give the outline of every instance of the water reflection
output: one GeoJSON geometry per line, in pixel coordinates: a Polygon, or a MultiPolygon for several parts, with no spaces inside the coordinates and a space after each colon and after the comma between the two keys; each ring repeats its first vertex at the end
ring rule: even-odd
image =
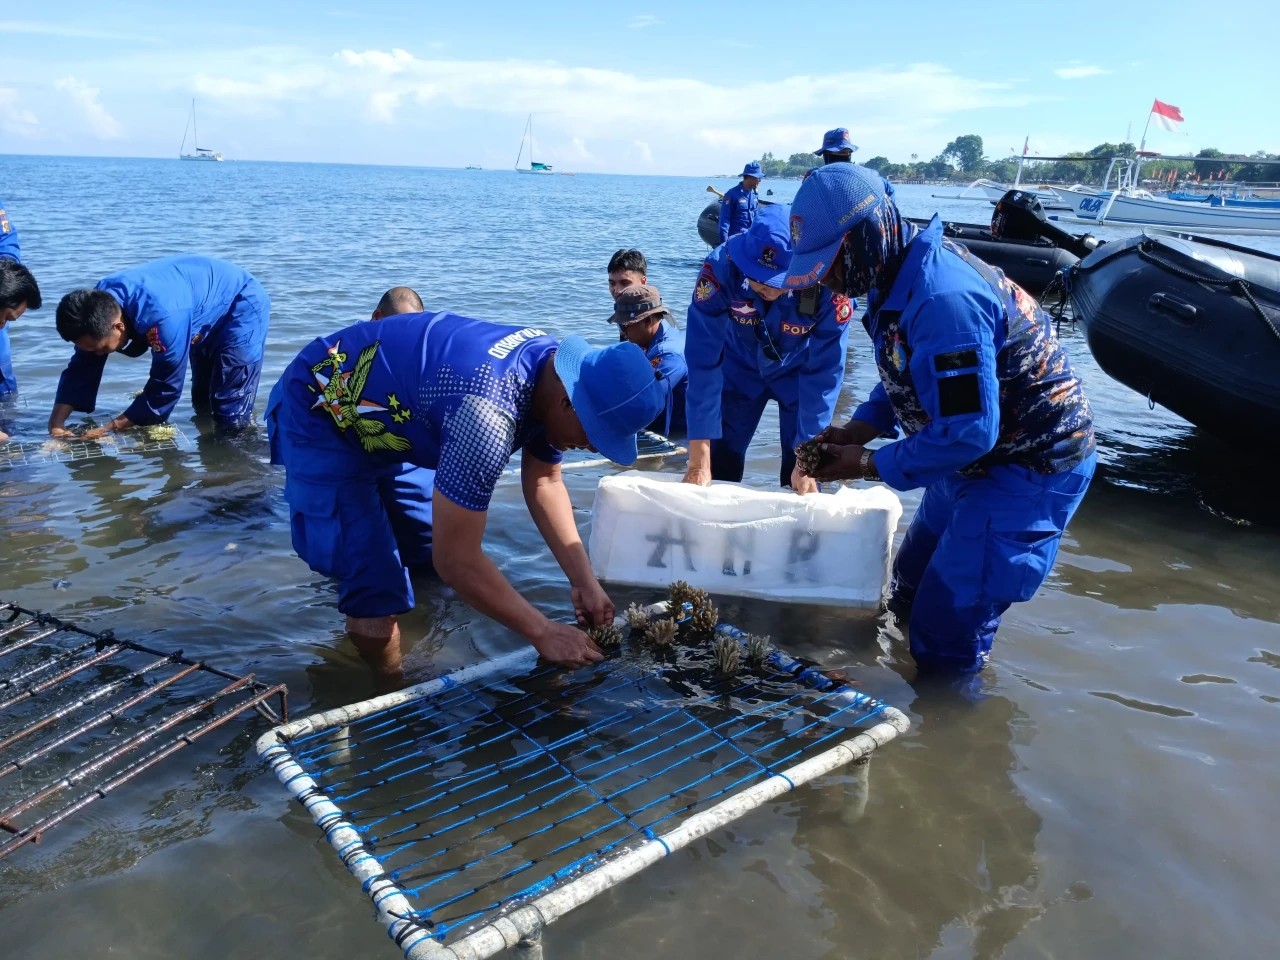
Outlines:
{"type": "Polygon", "coordinates": [[[964,946],[963,955],[980,960],[995,960],[1045,908],[1035,851],[1042,820],[1028,805],[1013,777],[1020,765],[1014,748],[1035,736],[1027,716],[1008,698],[989,694],[976,704],[961,696],[933,688],[908,704],[916,730],[908,749],[871,758],[869,807],[863,819],[850,827],[837,802],[850,785],[837,783],[796,795],[797,841],[811,853],[810,866],[830,920],[828,957],[848,957],[847,945],[857,943],[859,956],[904,958],[932,956],[937,948],[964,946]]]}
{"type": "Polygon", "coordinates": [[[1267,455],[1227,444],[1197,428],[1186,425],[1181,430],[1175,427],[1155,437],[1119,430],[1105,432],[1099,442],[1103,462],[1099,474],[1107,484],[1156,494],[1178,506],[1195,504],[1226,521],[1280,528],[1280,500],[1275,495],[1274,470],[1267,455]]]}

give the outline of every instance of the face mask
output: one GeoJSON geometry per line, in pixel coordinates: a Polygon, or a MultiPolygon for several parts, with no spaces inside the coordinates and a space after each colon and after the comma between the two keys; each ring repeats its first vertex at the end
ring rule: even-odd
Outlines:
{"type": "Polygon", "coordinates": [[[890,197],[884,197],[848,234],[841,248],[845,280],[845,295],[852,297],[863,297],[873,288],[884,290],[892,281],[892,277],[901,261],[906,240],[900,213],[890,197]]]}

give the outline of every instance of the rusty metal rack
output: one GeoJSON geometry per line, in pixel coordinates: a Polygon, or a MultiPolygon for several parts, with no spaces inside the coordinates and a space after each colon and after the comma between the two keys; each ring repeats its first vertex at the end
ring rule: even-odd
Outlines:
{"type": "Polygon", "coordinates": [[[0,860],[43,834],[201,737],[254,709],[272,725],[287,721],[286,687],[259,682],[253,675],[237,676],[183,655],[116,638],[112,631],[94,632],[50,616],[0,600],[0,860]]]}

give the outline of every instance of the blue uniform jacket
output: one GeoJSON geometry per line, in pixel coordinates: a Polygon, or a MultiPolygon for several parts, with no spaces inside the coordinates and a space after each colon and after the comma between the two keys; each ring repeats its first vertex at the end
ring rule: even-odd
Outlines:
{"type": "Polygon", "coordinates": [[[789,447],[809,440],[830,424],[845,373],[845,358],[853,306],[847,297],[833,295],[825,288],[814,288],[814,293],[788,293],[769,304],[752,292],[743,274],[733,265],[723,245],[712,251],[703,263],[687,315],[685,359],[688,367],[687,428],[690,439],[718,439],[722,437],[721,397],[726,385],[751,398],[767,390],[789,403],[798,401],[796,438],[781,438],[789,447]],[[812,316],[801,313],[802,303],[812,303],[812,316]]]}
{"type": "MultiPolygon", "coordinates": [[[[8,327],[0,328],[0,399],[16,391],[16,379],[13,372],[8,327]]],[[[19,238],[16,230],[12,225],[0,200],[0,258],[9,259],[21,264],[19,238]]]]}
{"type": "Polygon", "coordinates": [[[720,209],[718,225],[720,243],[724,242],[730,237],[747,230],[755,219],[758,202],[757,191],[747,190],[741,183],[724,192],[720,209]]]}
{"type": "MultiPolygon", "coordinates": [[[[156,260],[102,279],[96,288],[111,293],[121,305],[131,342],[120,352],[136,357],[149,348],[152,355],[151,373],[145,388],[123,414],[134,423],[143,425],[164,422],[181,396],[191,350],[199,343],[216,340],[220,326],[236,299],[246,288],[261,289],[246,270],[225,260],[193,255],[180,255],[156,260]]],[[[60,378],[55,401],[82,412],[93,412],[106,357],[77,349],[60,378]]]]}
{"type": "Polygon", "coordinates": [[[559,463],[562,455],[548,444],[542,426],[532,419],[531,407],[537,375],[557,347],[557,341],[539,329],[501,325],[442,312],[401,315],[357,324],[313,341],[290,363],[273,391],[267,422],[275,424],[272,435],[272,462],[285,462],[279,443],[286,442],[303,451],[311,469],[340,481],[342,476],[404,462],[436,470],[435,489],[466,509],[484,512],[510,455],[522,447],[544,462],[559,463]]]}
{"type": "Polygon", "coordinates": [[[685,333],[668,322],[664,322],[658,329],[653,340],[646,351],[646,356],[661,375],[661,382],[664,392],[664,410],[648,428],[665,436],[683,432],[686,427],[686,398],[688,370],[684,354],[685,348],[685,333]]]}
{"type": "Polygon", "coordinates": [[[995,464],[1017,465],[1045,475],[1075,468],[1093,452],[1095,444],[1090,406],[1045,313],[1032,298],[1000,273],[945,239],[938,216],[909,243],[904,260],[886,297],[873,290],[864,323],[872,338],[881,382],[852,416],[893,436],[900,426],[906,438],[879,448],[875,455],[876,470],[889,486],[903,491],[931,484],[959,470],[976,477],[995,464]]]}

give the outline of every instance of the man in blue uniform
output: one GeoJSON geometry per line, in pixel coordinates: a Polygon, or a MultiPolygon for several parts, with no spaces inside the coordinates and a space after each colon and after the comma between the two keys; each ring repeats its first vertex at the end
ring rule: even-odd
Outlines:
{"type": "MultiPolygon", "coordinates": [[[[377,484],[395,539],[402,563],[409,572],[422,574],[434,573],[432,558],[432,494],[435,478],[435,470],[406,462],[379,474],[377,484]]],[[[425,312],[423,302],[415,290],[406,286],[396,286],[387,290],[380,299],[371,316],[372,322],[403,314],[425,312]]]]}
{"type": "MultiPolygon", "coordinates": [[[[16,392],[17,383],[12,364],[8,324],[22,316],[27,309],[40,309],[41,296],[37,285],[29,270],[21,262],[19,239],[6,211],[0,201],[0,401],[16,392]]],[[[0,440],[6,439],[6,435],[0,433],[0,440]]]]}
{"type": "Polygon", "coordinates": [[[747,449],[769,400],[778,403],[782,460],[778,481],[802,494],[817,491],[816,481],[796,471],[794,447],[815,437],[830,424],[845,372],[845,357],[852,306],[848,299],[820,288],[793,294],[782,287],[791,253],[786,204],[766,205],[750,230],[715,248],[704,261],[687,315],[685,357],[688,366],[687,421],[690,455],[685,481],[705,485],[714,480],[741,481],[747,449]]]}
{"type": "Polygon", "coordinates": [[[94,289],[75,290],[63,297],[55,314],[59,335],[77,348],[60,379],[49,424],[50,435],[69,435],[64,425],[72,411],[93,412],[107,355],[118,351],[133,358],[151,352],[151,372],[144,390],[123,413],[84,436],[94,438],[133,426],[163,423],[170,415],[181,394],[188,365],[192,368],[191,402],[197,413],[211,413],[218,428],[240,428],[251,420],[259,380],[269,319],[270,300],[264,289],[247,271],[227,261],[196,255],[178,255],[155,260],[102,279],[94,289]]]}
{"type": "Polygon", "coordinates": [[[722,244],[731,237],[746,231],[755,220],[758,202],[757,189],[762,178],[762,168],[759,162],[751,162],[745,165],[740,183],[725,192],[722,199],[719,217],[719,239],[722,244]]]}
{"type": "Polygon", "coordinates": [[[839,162],[851,162],[852,154],[859,148],[850,140],[847,128],[836,128],[825,133],[822,145],[814,154],[821,157],[824,165],[839,162]]]}
{"type": "Polygon", "coordinates": [[[423,312],[425,308],[423,302],[417,292],[408,286],[396,286],[387,290],[380,299],[371,316],[372,321],[403,314],[423,312]]]}
{"type": "Polygon", "coordinates": [[[435,571],[471,606],[522,636],[547,659],[576,667],[602,657],[582,631],[543,616],[514,589],[481,548],[489,503],[508,458],[521,449],[521,482],[528,510],[571,584],[571,597],[579,623],[611,622],[614,606],[594,576],[578,533],[559,467],[562,450],[588,447],[626,466],[637,457],[636,435],[662,407],[661,389],[641,349],[626,342],[594,350],[579,336],[557,341],[539,329],[506,326],[443,313],[418,313],[359,323],[311,342],[289,365],[272,391],[267,417],[273,461],[284,466],[294,548],[313,570],[337,580],[338,607],[361,654],[384,676],[399,669],[399,615],[413,608],[415,598],[390,515],[396,510],[380,480],[408,463],[436,470],[432,495],[435,571]]]}
{"type": "Polygon", "coordinates": [[[816,170],[800,187],[790,215],[795,250],[787,271],[787,285],[801,289],[819,283],[850,296],[868,295],[865,325],[872,339],[881,382],[845,426],[826,430],[817,479],[880,479],[896,490],[926,489],[894,562],[893,582],[895,605],[911,608],[910,648],[921,670],[976,671],[985,666],[1001,616],[1012,603],[1031,599],[1053,566],[1063,530],[1083,498],[1095,470],[1096,457],[1091,408],[1047,317],[1032,298],[1001,274],[945,239],[937,216],[921,231],[901,219],[889,186],[877,173],[857,165],[836,163],[816,170]],[[896,436],[899,427],[904,437],[872,451],[865,444],[882,435],[896,436]]]}
{"type": "Polygon", "coordinates": [[[676,328],[657,288],[649,285],[634,285],[623,289],[616,295],[614,312],[608,319],[619,327],[619,339],[639,345],[658,374],[664,400],[664,409],[647,429],[667,437],[684,432],[686,419],[686,393],[688,372],[684,356],[685,334],[676,328]]]}

